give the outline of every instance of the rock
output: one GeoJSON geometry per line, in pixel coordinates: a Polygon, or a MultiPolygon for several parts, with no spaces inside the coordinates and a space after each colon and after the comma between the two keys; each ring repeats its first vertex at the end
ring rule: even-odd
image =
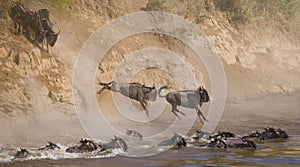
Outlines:
{"type": "Polygon", "coordinates": [[[4,58],[8,56],[9,53],[7,51],[3,46],[1,49],[0,47],[0,58],[4,58]]]}
{"type": "Polygon", "coordinates": [[[32,55],[37,57],[41,57],[41,52],[39,48],[33,48],[31,51],[32,55]]]}

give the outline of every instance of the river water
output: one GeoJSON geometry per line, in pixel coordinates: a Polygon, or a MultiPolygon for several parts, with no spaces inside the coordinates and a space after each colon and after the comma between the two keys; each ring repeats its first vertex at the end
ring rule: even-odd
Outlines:
{"type": "MultiPolygon", "coordinates": [[[[221,120],[216,131],[230,131],[240,136],[248,133],[253,130],[270,126],[283,128],[289,135],[289,139],[281,139],[262,142],[257,142],[257,149],[215,149],[199,147],[188,147],[180,149],[171,149],[153,156],[139,158],[135,158],[124,156],[122,150],[115,150],[111,153],[107,155],[96,155],[66,154],[63,150],[43,153],[38,153],[34,156],[28,159],[11,161],[14,154],[18,147],[23,146],[22,143],[0,144],[0,166],[67,166],[76,166],[80,167],[85,166],[147,166],[151,167],[162,166],[253,166],[300,166],[300,94],[297,92],[289,95],[283,94],[258,97],[252,99],[232,100],[228,100],[221,120]]],[[[60,144],[64,148],[74,143],[60,144]]],[[[193,128],[196,129],[197,125],[193,128]]]]}

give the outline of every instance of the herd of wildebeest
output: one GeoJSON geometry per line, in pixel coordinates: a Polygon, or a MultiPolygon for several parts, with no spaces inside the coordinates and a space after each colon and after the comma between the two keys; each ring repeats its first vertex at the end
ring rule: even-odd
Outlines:
{"type": "Polygon", "coordinates": [[[43,49],[45,44],[47,48],[47,52],[49,52],[49,44],[52,48],[54,46],[58,38],[60,31],[56,33],[51,26],[54,25],[50,22],[49,13],[48,9],[38,9],[40,10],[34,12],[25,7],[20,4],[16,4],[16,5],[12,7],[9,11],[9,15],[12,19],[14,23],[15,29],[15,33],[17,34],[21,34],[26,33],[26,37],[35,45],[40,46],[37,44],[42,44],[41,49],[43,49]]]}
{"type": "MultiPolygon", "coordinates": [[[[267,128],[255,130],[244,136],[238,136],[231,132],[221,132],[213,133],[203,132],[196,130],[192,136],[182,136],[176,133],[169,139],[153,145],[153,147],[171,148],[178,149],[184,147],[198,147],[211,148],[234,149],[256,149],[256,145],[255,140],[261,142],[269,141],[273,139],[288,139],[288,134],[283,129],[279,128],[267,127],[267,128]]],[[[201,86],[195,90],[186,90],[171,92],[165,95],[161,95],[161,90],[168,88],[168,86],[161,86],[158,91],[154,86],[148,87],[139,83],[131,83],[110,81],[112,82],[106,83],[101,82],[98,84],[104,87],[97,92],[99,94],[106,89],[116,92],[118,92],[125,96],[140,102],[143,108],[147,111],[147,101],[150,100],[154,101],[157,95],[165,98],[172,106],[172,112],[179,118],[176,112],[183,114],[181,115],[186,115],[178,110],[176,106],[182,106],[195,109],[198,114],[199,119],[201,120],[201,115],[205,121],[206,119],[199,110],[199,105],[201,106],[203,102],[209,102],[209,96],[207,90],[201,86]]],[[[101,143],[87,139],[81,139],[77,145],[66,148],[64,152],[71,153],[80,153],[78,154],[92,153],[95,155],[103,155],[111,153],[115,149],[120,149],[125,152],[128,150],[128,146],[125,140],[120,137],[115,136],[109,143],[101,143]]],[[[132,129],[127,129],[126,135],[141,141],[144,139],[142,134],[132,129]]],[[[45,146],[32,151],[43,151],[48,150],[61,149],[57,144],[50,142],[45,146]]],[[[13,160],[26,157],[31,155],[31,151],[21,148],[16,154],[13,160]]],[[[146,112],[147,116],[150,113],[146,112]]]]}
{"type": "MultiPolygon", "coordinates": [[[[202,86],[201,86],[195,90],[183,90],[171,92],[164,95],[161,94],[162,90],[170,88],[167,86],[163,86],[158,89],[155,88],[155,86],[149,87],[139,83],[132,83],[112,81],[108,83],[99,82],[99,85],[104,87],[96,93],[100,95],[102,91],[106,89],[110,90],[114,92],[118,92],[123,95],[139,102],[145,111],[147,116],[149,116],[147,105],[149,101],[155,101],[158,96],[165,99],[172,107],[171,111],[177,118],[181,119],[178,113],[184,116],[186,115],[176,108],[180,106],[194,109],[202,123],[207,120],[200,110],[202,104],[211,101],[207,90],[202,86]]],[[[172,147],[177,148],[189,146],[196,146],[212,148],[248,148],[255,149],[256,145],[252,139],[256,137],[258,141],[264,141],[278,138],[285,139],[289,137],[286,132],[279,128],[277,129],[270,127],[260,130],[256,130],[247,135],[239,138],[234,134],[230,132],[226,132],[208,133],[197,131],[191,136],[184,136],[174,133],[174,136],[169,139],[154,145],[156,147],[172,147]]],[[[35,12],[31,11],[19,4],[18,4],[10,9],[9,14],[15,25],[15,32],[19,34],[25,31],[27,36],[33,43],[37,45],[41,43],[43,48],[45,43],[47,47],[47,51],[49,51],[48,45],[54,46],[60,32],[55,33],[52,28],[52,24],[49,18],[49,11],[46,9],[41,9],[35,12]]],[[[101,153],[110,151],[113,149],[122,149],[123,151],[127,151],[128,147],[125,140],[115,135],[111,142],[107,143],[98,143],[94,141],[86,139],[81,139],[78,145],[72,146],[64,150],[69,153],[82,153],[93,152],[95,151],[101,153]]],[[[25,158],[31,154],[32,150],[21,148],[15,155],[14,159],[25,158]]],[[[61,149],[58,145],[49,141],[46,146],[34,150],[37,151],[44,151],[57,149],[61,149]]],[[[143,135],[136,131],[127,129],[126,135],[140,139],[138,140],[143,140],[143,135]]]]}
{"type": "MultiPolygon", "coordinates": [[[[211,133],[201,132],[196,130],[193,135],[189,136],[182,136],[178,134],[174,133],[173,137],[169,139],[153,145],[153,147],[166,148],[179,149],[185,147],[196,147],[222,149],[256,149],[256,143],[253,141],[262,142],[266,142],[271,141],[275,139],[279,139],[283,140],[288,138],[288,134],[284,130],[280,128],[267,127],[267,128],[255,130],[248,134],[244,136],[240,137],[231,132],[223,132],[211,133]]],[[[94,153],[94,155],[103,155],[111,153],[115,149],[120,149],[125,152],[128,150],[128,146],[125,140],[119,137],[115,136],[110,142],[106,143],[98,143],[95,141],[87,139],[81,139],[77,145],[68,147],[68,148],[64,150],[68,153],[77,153],[81,154],[90,153],[94,153]]],[[[34,149],[27,149],[21,148],[14,156],[13,160],[23,159],[31,155],[35,152],[44,152],[42,151],[61,149],[57,144],[48,141],[48,144],[40,148],[34,149]]],[[[135,130],[131,130],[127,129],[126,135],[127,135],[138,140],[143,140],[143,135],[135,130]]]]}

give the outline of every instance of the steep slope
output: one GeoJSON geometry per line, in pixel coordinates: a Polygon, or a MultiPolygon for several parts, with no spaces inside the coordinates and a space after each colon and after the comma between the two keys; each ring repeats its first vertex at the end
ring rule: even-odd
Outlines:
{"type": "MultiPolygon", "coordinates": [[[[215,6],[214,1],[204,1],[200,4],[189,1],[179,1],[135,0],[130,1],[114,0],[102,0],[98,1],[90,0],[61,1],[50,2],[43,0],[37,1],[24,1],[25,5],[32,10],[43,8],[49,9],[51,19],[54,23],[55,31],[62,30],[58,41],[49,54],[32,45],[23,35],[14,35],[13,30],[13,25],[5,10],[1,9],[0,50],[0,119],[6,122],[11,122],[25,118],[29,120],[40,120],[43,110],[65,114],[51,117],[54,121],[58,117],[65,117],[71,121],[76,117],[73,106],[71,85],[73,70],[79,51],[89,37],[95,30],[113,19],[123,15],[144,10],[158,10],[177,14],[198,25],[203,31],[208,39],[215,48],[217,53],[222,59],[226,73],[229,99],[252,98],[259,96],[266,96],[273,93],[288,94],[300,88],[300,49],[299,38],[284,18],[276,22],[263,19],[243,25],[238,28],[228,19],[228,15],[215,6]]],[[[181,42],[168,36],[155,34],[140,34],[125,39],[117,43],[105,56],[99,67],[97,74],[97,80],[109,81],[116,68],[124,57],[137,50],[148,47],[165,48],[185,58],[190,66],[194,67],[198,82],[209,86],[209,79],[201,62],[194,60],[195,54],[181,42]]],[[[154,81],[158,86],[167,83],[175,89],[178,87],[171,77],[156,69],[149,69],[141,72],[132,79],[152,86],[154,81]]],[[[46,112],[43,118],[45,120],[49,119],[46,112]]],[[[170,67],[168,68],[176,68],[176,64],[170,67]]]]}

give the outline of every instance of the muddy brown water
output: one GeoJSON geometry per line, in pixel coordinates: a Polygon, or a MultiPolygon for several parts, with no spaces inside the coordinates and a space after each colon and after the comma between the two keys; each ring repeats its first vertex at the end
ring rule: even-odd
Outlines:
{"type": "Polygon", "coordinates": [[[75,158],[54,160],[50,158],[35,160],[16,161],[8,163],[0,163],[0,166],[64,166],[68,167],[97,166],[155,166],[184,166],[188,167],[197,166],[300,166],[300,92],[290,94],[282,94],[244,99],[228,100],[221,120],[216,131],[231,131],[239,135],[242,135],[250,132],[253,130],[270,126],[284,128],[290,136],[287,140],[275,140],[264,142],[257,142],[257,149],[214,149],[193,147],[178,149],[172,149],[156,155],[148,157],[135,158],[118,155],[107,158],[83,158],[79,157],[75,158]]]}

